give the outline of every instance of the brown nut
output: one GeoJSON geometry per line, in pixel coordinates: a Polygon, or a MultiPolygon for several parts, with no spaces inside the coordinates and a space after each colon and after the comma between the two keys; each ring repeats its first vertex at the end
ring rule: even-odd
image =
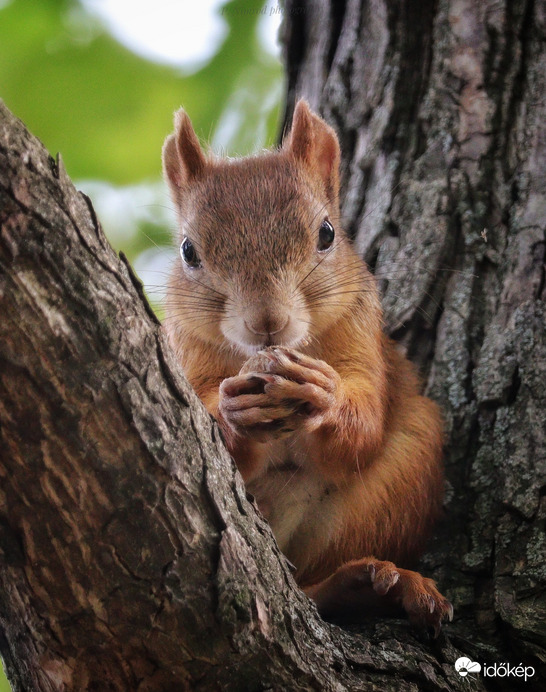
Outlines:
{"type": "Polygon", "coordinates": [[[258,373],[263,372],[268,372],[268,364],[272,361],[263,353],[273,349],[271,348],[264,348],[264,349],[248,359],[243,365],[240,370],[240,374],[254,372],[258,373]]]}

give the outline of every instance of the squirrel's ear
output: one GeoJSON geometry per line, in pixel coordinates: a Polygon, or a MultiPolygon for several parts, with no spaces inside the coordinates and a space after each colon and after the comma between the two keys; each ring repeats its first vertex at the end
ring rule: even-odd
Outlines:
{"type": "Polygon", "coordinates": [[[320,179],[324,185],[328,196],[332,201],[336,199],[339,191],[339,176],[340,148],[336,133],[324,120],[311,111],[306,101],[301,98],[296,105],[293,118],[292,127],[285,144],[285,149],[291,152],[297,160],[304,164],[309,171],[320,179]]]}
{"type": "Polygon", "coordinates": [[[163,146],[162,157],[164,175],[170,185],[175,195],[188,183],[202,175],[206,165],[206,159],[192,125],[189,117],[184,110],[180,109],[175,114],[174,120],[175,132],[167,137],[163,146]]]}

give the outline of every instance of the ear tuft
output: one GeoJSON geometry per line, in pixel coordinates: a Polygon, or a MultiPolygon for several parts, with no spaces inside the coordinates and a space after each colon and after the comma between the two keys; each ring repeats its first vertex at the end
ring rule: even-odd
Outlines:
{"type": "Polygon", "coordinates": [[[175,194],[182,188],[193,180],[199,178],[204,172],[206,165],[206,159],[192,125],[189,117],[183,109],[179,109],[175,114],[174,120],[175,132],[166,138],[163,148],[162,157],[164,174],[172,189],[175,194]]]}
{"type": "Polygon", "coordinates": [[[312,113],[306,101],[301,98],[297,103],[295,108],[292,122],[292,126],[289,137],[289,148],[296,158],[304,162],[310,161],[312,157],[314,140],[313,133],[312,113]]]}
{"type": "Polygon", "coordinates": [[[321,118],[311,111],[306,101],[301,99],[296,103],[291,130],[286,141],[285,148],[292,153],[296,160],[303,164],[311,174],[322,182],[325,188],[327,195],[331,201],[337,199],[339,188],[339,174],[340,152],[339,143],[335,131],[321,118]]]}

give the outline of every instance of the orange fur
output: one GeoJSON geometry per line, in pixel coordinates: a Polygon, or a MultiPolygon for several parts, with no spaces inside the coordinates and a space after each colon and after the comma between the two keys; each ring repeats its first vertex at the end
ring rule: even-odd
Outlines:
{"type": "Polygon", "coordinates": [[[382,315],[374,280],[339,226],[338,187],[339,146],[334,131],[300,100],[296,108],[292,130],[281,150],[236,160],[214,160],[203,155],[186,114],[179,115],[164,148],[164,169],[179,215],[181,244],[192,244],[192,251],[174,270],[168,290],[166,328],[187,377],[224,432],[226,443],[259,507],[270,522],[281,548],[296,567],[296,578],[326,614],[344,606],[380,601],[400,603],[415,621],[437,627],[451,609],[429,581],[414,572],[396,568],[388,559],[407,565],[418,557],[441,506],[443,480],[441,464],[442,424],[436,404],[420,394],[420,384],[412,366],[381,331],[382,315]],[[336,233],[329,246],[328,222],[336,233]]]}

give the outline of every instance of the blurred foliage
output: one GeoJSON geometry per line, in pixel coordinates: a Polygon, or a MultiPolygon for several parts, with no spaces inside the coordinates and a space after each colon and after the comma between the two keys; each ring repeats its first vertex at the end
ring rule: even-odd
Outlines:
{"type": "MultiPolygon", "coordinates": [[[[272,143],[276,138],[281,85],[281,63],[262,48],[256,32],[264,0],[235,0],[218,9],[228,26],[227,36],[207,65],[192,74],[185,74],[182,69],[158,64],[136,55],[115,40],[95,15],[90,15],[78,0],[0,0],[0,96],[11,110],[42,140],[51,153],[61,152],[68,173],[93,200],[107,235],[116,249],[123,249],[131,262],[135,262],[145,249],[164,244],[171,234],[173,221],[165,221],[164,214],[156,220],[139,205],[139,187],[133,190],[133,204],[124,212],[132,223],[131,229],[115,227],[109,217],[111,206],[103,204],[104,186],[86,187],[89,179],[107,181],[109,185],[132,185],[145,180],[159,180],[161,172],[160,152],[165,137],[172,129],[173,112],[182,104],[189,113],[196,131],[204,143],[214,139],[214,144],[230,155],[245,154],[272,143]],[[236,126],[227,129],[229,137],[216,137],[213,129],[227,120],[236,126]]],[[[163,191],[156,199],[156,211],[163,205],[170,207],[170,201],[163,191]]]]}
{"type": "MultiPolygon", "coordinates": [[[[227,37],[208,64],[193,74],[184,75],[182,71],[145,60],[122,46],[75,0],[12,0],[0,10],[0,95],[6,103],[45,144],[52,152],[61,151],[71,178],[96,178],[122,184],[136,182],[150,176],[159,176],[159,154],[164,137],[172,128],[172,112],[182,104],[191,116],[197,133],[206,139],[235,93],[244,94],[244,119],[228,148],[234,153],[247,153],[254,143],[248,137],[264,120],[262,105],[280,80],[280,64],[260,47],[256,32],[262,0],[246,0],[227,3],[221,14],[230,27],[227,37]]],[[[277,99],[264,116],[269,125],[268,140],[273,140],[278,106],[277,99]]]]}
{"type": "MultiPolygon", "coordinates": [[[[145,273],[147,260],[169,242],[173,220],[164,188],[157,184],[161,172],[160,153],[164,138],[172,129],[172,113],[184,104],[202,141],[212,140],[228,154],[244,154],[274,142],[277,133],[282,71],[279,62],[262,48],[256,32],[264,0],[231,0],[221,10],[229,30],[217,52],[205,66],[191,74],[141,58],[117,42],[98,19],[76,0],[0,0],[0,97],[53,154],[60,151],[70,176],[91,195],[110,241],[145,273]]],[[[156,283],[164,283],[165,264],[159,264],[156,283]]],[[[0,692],[8,692],[9,686],[0,669],[0,692]]]]}

